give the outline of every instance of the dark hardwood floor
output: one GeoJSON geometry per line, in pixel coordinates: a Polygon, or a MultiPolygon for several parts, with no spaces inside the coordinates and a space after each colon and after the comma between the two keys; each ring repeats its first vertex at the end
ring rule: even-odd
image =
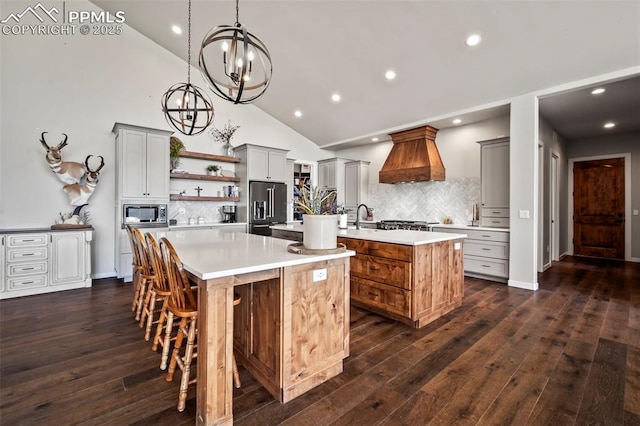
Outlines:
{"type": "MultiPolygon", "coordinates": [[[[540,276],[540,291],[532,292],[478,279],[466,279],[464,306],[419,330],[358,309],[352,309],[350,357],[344,362],[344,373],[283,406],[277,402],[240,366],[243,386],[234,392],[234,422],[241,425],[374,425],[464,424],[519,425],[582,425],[587,424],[640,425],[640,265],[568,257],[540,276]]],[[[130,312],[131,286],[114,280],[95,281],[93,288],[0,301],[0,425],[60,425],[83,424],[116,425],[190,425],[195,423],[195,399],[192,387],[185,412],[176,411],[179,379],[167,384],[159,367],[160,355],[151,351],[130,312]]]]}

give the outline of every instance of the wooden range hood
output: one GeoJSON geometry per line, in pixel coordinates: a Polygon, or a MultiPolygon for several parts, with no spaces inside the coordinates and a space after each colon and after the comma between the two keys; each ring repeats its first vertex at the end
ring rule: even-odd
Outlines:
{"type": "Polygon", "coordinates": [[[419,181],[445,181],[445,169],[435,143],[435,139],[438,129],[427,125],[422,127],[390,134],[393,142],[393,146],[379,174],[379,183],[401,183],[419,181]]]}

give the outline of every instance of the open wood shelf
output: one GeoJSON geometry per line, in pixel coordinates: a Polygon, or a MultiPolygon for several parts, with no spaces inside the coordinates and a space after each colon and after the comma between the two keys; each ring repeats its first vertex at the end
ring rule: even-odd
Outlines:
{"type": "Polygon", "coordinates": [[[201,159],[206,160],[223,162],[232,163],[239,163],[241,159],[233,157],[216,155],[189,151],[183,150],[179,152],[179,157],[188,158],[201,159]]]}
{"type": "Polygon", "coordinates": [[[234,177],[213,176],[209,175],[205,175],[186,173],[171,173],[170,176],[171,179],[184,179],[197,180],[210,181],[233,182],[240,182],[240,178],[234,177]]]}
{"type": "Polygon", "coordinates": [[[169,196],[171,201],[222,201],[235,202],[239,201],[239,197],[220,197],[214,196],[216,197],[210,196],[184,196],[177,194],[173,194],[169,196]]]}

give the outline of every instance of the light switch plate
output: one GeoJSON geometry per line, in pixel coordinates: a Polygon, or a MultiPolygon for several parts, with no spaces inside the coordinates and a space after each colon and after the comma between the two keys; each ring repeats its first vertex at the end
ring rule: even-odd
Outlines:
{"type": "Polygon", "coordinates": [[[325,268],[321,269],[313,270],[313,282],[315,282],[322,281],[327,279],[327,270],[328,269],[325,268]]]}
{"type": "Polygon", "coordinates": [[[519,218],[522,219],[528,219],[530,218],[530,214],[529,210],[519,210],[519,218]]]}
{"type": "Polygon", "coordinates": [[[633,210],[633,214],[634,216],[638,216],[639,214],[639,210],[633,210]]]}
{"type": "Polygon", "coordinates": [[[454,250],[460,250],[461,247],[461,243],[460,242],[456,242],[455,244],[454,242],[454,250]]]}

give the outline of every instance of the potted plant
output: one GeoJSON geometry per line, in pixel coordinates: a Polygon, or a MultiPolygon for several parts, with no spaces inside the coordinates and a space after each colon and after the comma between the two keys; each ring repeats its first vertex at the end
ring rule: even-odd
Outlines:
{"type": "Polygon", "coordinates": [[[211,176],[215,176],[217,175],[219,170],[220,170],[220,166],[212,164],[206,167],[207,173],[207,174],[211,176]]]}
{"type": "Polygon", "coordinates": [[[296,206],[303,216],[303,223],[304,227],[303,238],[303,244],[306,249],[320,250],[337,249],[337,224],[336,207],[336,191],[325,188],[310,187],[305,185],[299,191],[299,196],[296,200],[296,206]]]}
{"type": "Polygon", "coordinates": [[[222,130],[221,130],[212,125],[209,131],[210,134],[215,141],[223,144],[223,152],[225,156],[234,157],[234,152],[233,147],[230,142],[232,137],[235,132],[240,126],[232,126],[229,119],[227,125],[226,123],[222,130]]]}
{"type": "Polygon", "coordinates": [[[170,139],[170,169],[172,170],[178,168],[180,163],[180,151],[184,149],[185,147],[183,143],[178,137],[172,136],[170,139]]]}

